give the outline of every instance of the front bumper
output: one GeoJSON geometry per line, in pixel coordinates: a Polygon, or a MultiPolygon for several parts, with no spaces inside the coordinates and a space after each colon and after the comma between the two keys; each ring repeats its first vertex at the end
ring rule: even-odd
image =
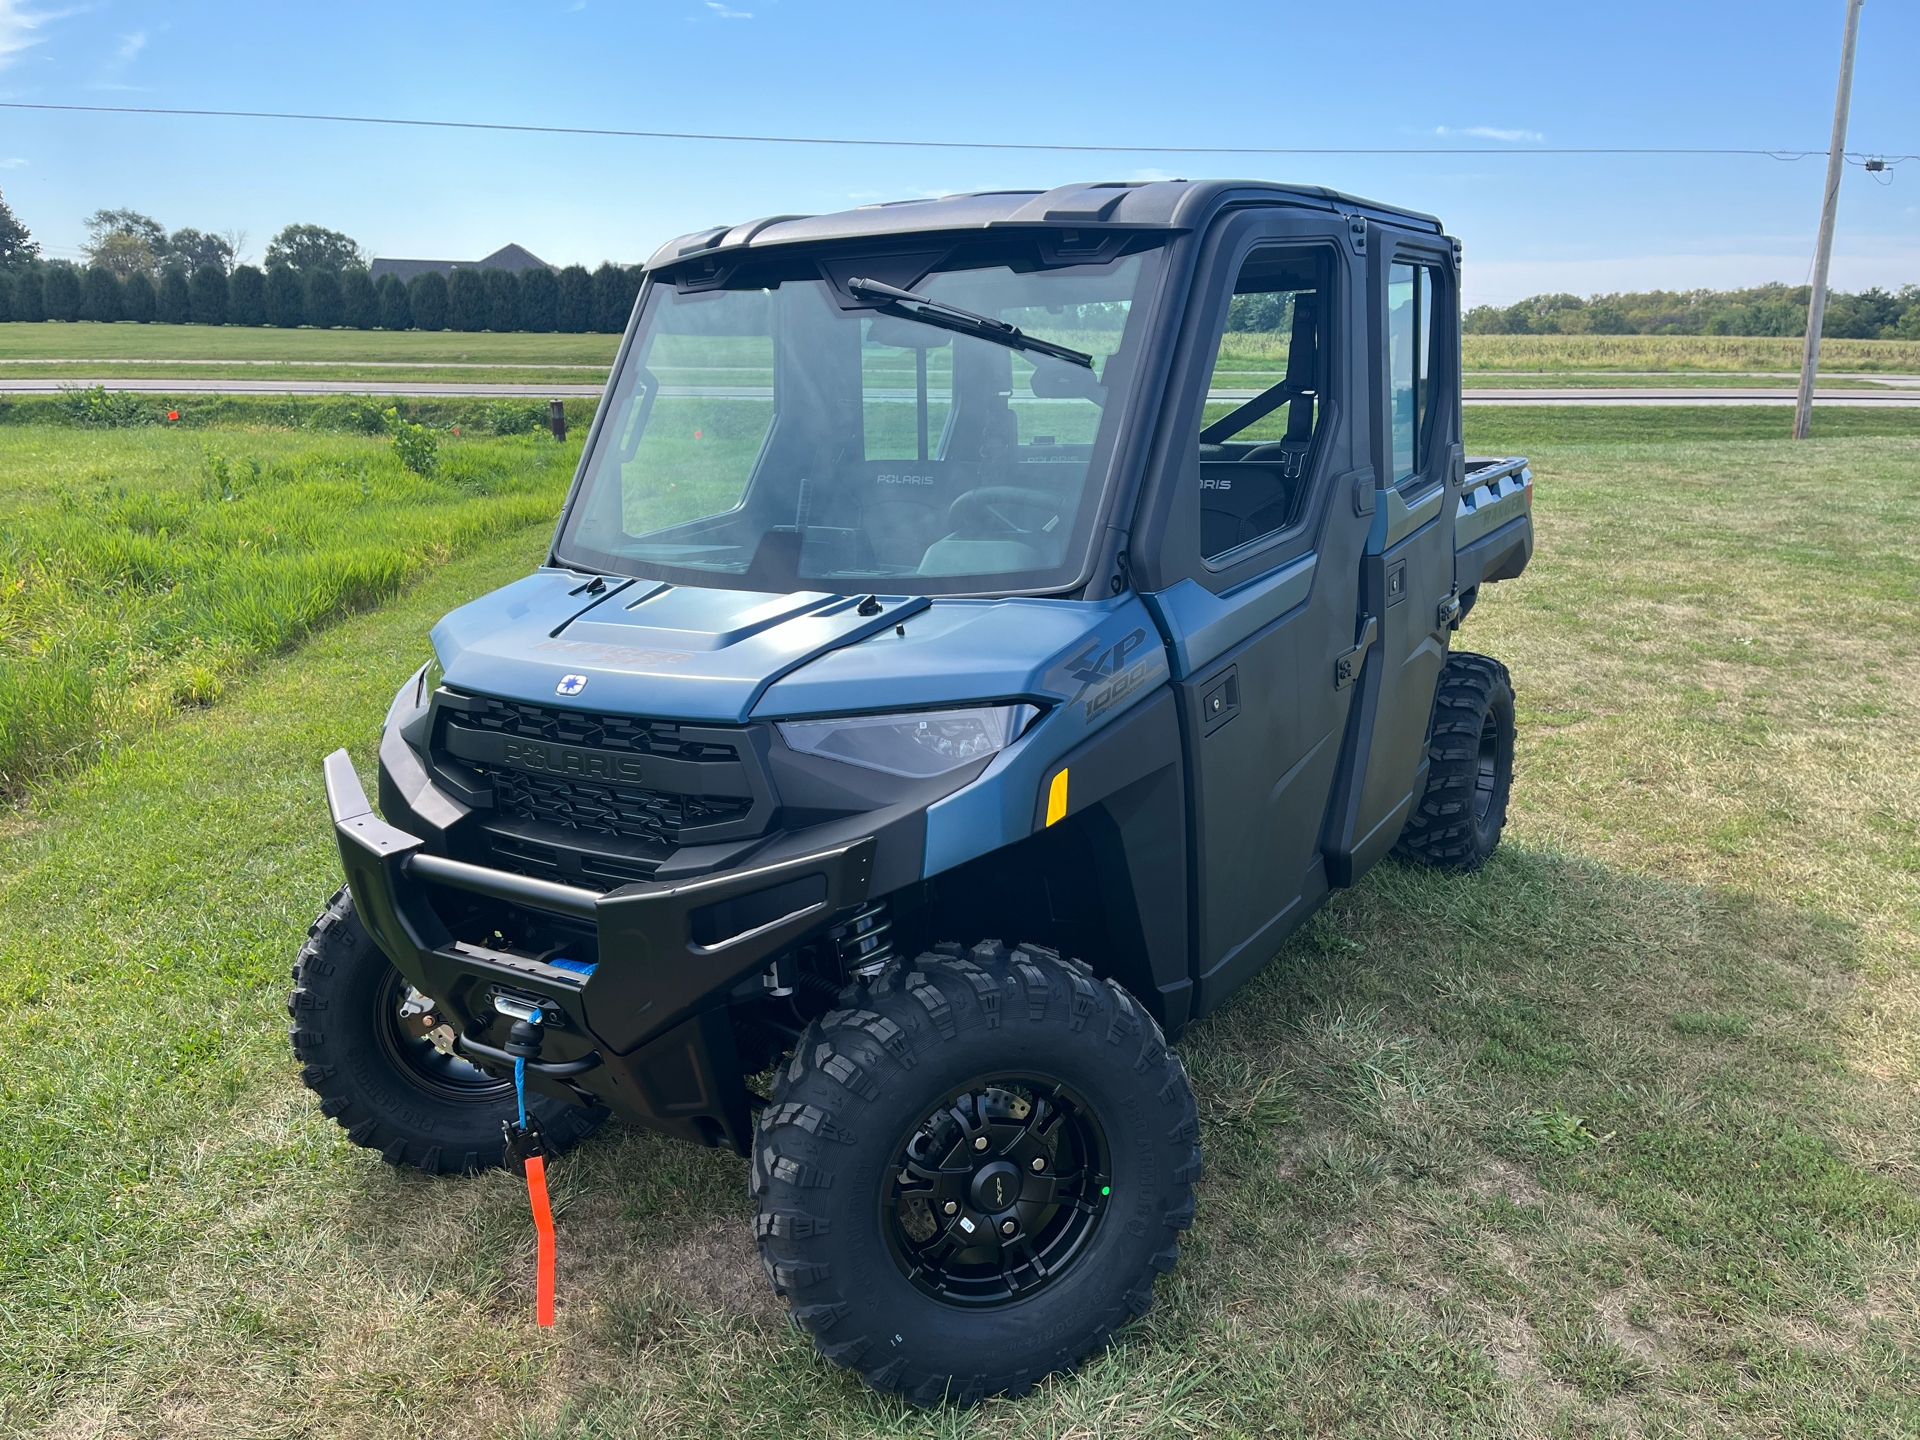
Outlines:
{"type": "Polygon", "coordinates": [[[749,1097],[740,1076],[726,1004],[731,989],[781,950],[815,933],[868,898],[877,841],[869,835],[808,853],[679,881],[631,883],[605,894],[426,853],[424,841],[376,817],[345,750],[325,759],[326,791],[345,872],[361,921],[408,981],[435,999],[462,1052],[481,1065],[508,1066],[512,1057],[481,1038],[500,1024],[491,999],[501,993],[537,1001],[549,1015],[541,1057],[527,1065],[529,1085],[579,1103],[603,1103],[623,1118],[689,1140],[749,1149],[749,1097]],[[435,908],[434,893],[464,891],[570,921],[598,942],[590,975],[454,938],[435,908]]]}

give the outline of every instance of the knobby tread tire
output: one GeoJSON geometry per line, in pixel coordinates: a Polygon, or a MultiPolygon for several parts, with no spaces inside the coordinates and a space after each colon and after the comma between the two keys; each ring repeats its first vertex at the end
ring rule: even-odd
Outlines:
{"type": "Polygon", "coordinates": [[[969,951],[947,944],[889,969],[806,1027],[788,1063],[776,1071],[771,1101],[757,1119],[748,1186],[757,1206],[756,1241],[768,1278],[823,1356],[858,1373],[867,1386],[924,1404],[1024,1393],[1050,1373],[1072,1369],[1152,1304],[1154,1280],[1177,1262],[1180,1233],[1193,1224],[1195,1183],[1202,1172],[1197,1107],[1182,1064],[1151,1015],[1122,988],[1046,948],[986,942],[969,951]],[[1029,1297],[975,1310],[947,1304],[912,1287],[881,1238],[881,1203],[897,1147],[941,1096],[975,1076],[1024,1069],[1061,1077],[1100,1113],[1114,1161],[1114,1200],[1075,1266],[1029,1297]]]}
{"type": "MultiPolygon", "coordinates": [[[[413,1166],[428,1174],[469,1173],[500,1166],[504,1160],[503,1122],[515,1113],[511,1091],[499,1100],[453,1100],[420,1088],[384,1051],[374,1035],[374,1003],[394,967],[357,918],[350,892],[342,886],[313,925],[292,967],[293,989],[288,1000],[289,1036],[303,1083],[318,1096],[320,1112],[341,1127],[354,1145],[378,1151],[388,1164],[413,1166]]],[[[551,1153],[569,1148],[598,1126],[607,1112],[587,1109],[529,1090],[526,1104],[542,1128],[551,1153]]]]}
{"type": "Polygon", "coordinates": [[[1395,853],[1406,859],[1454,871],[1473,871],[1485,863],[1497,846],[1505,822],[1511,784],[1514,729],[1514,695],[1509,671],[1499,660],[1470,652],[1453,652],[1448,658],[1437,683],[1427,742],[1429,769],[1426,787],[1395,846],[1395,853]],[[1499,731],[1499,756],[1495,788],[1485,817],[1476,814],[1481,738],[1490,716],[1499,731]]]}

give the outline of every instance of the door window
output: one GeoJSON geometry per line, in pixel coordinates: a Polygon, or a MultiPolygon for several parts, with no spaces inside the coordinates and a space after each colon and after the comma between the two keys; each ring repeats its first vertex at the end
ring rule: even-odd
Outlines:
{"type": "Polygon", "coordinates": [[[1398,485],[1424,472],[1428,461],[1432,345],[1434,270],[1430,266],[1396,263],[1390,267],[1388,301],[1389,413],[1391,421],[1393,482],[1398,485]]]}
{"type": "Polygon", "coordinates": [[[1231,563],[1234,554],[1291,525],[1298,518],[1309,482],[1312,457],[1326,407],[1324,349],[1325,313],[1330,302],[1329,265],[1323,252],[1265,247],[1254,250],[1242,265],[1209,376],[1206,401],[1197,438],[1202,555],[1210,564],[1231,563]]]}

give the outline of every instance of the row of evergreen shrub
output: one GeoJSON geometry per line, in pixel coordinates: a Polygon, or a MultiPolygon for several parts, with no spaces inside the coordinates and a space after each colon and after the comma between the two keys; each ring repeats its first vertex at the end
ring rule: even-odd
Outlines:
{"type": "Polygon", "coordinates": [[[264,270],[242,264],[230,274],[211,264],[192,271],[166,267],[155,278],[138,272],[123,280],[108,269],[54,261],[0,271],[0,321],[80,321],[329,328],[618,333],[624,329],[640,284],[641,270],[604,263],[592,273],[581,266],[523,271],[455,269],[450,277],[429,270],[404,283],[389,274],[374,279],[366,269],[321,270],[305,275],[283,265],[264,270]]]}

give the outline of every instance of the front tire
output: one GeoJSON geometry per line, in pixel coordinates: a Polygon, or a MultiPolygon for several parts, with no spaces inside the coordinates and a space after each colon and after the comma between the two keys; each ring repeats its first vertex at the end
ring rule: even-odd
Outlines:
{"type": "Polygon", "coordinates": [[[1023,1392],[1049,1373],[1072,1368],[1151,1303],[1154,1278],[1177,1263],[1179,1234],[1191,1225],[1200,1163],[1197,1108],[1183,1068],[1153,1019],[1122,987],[1047,949],[986,942],[968,952],[952,944],[886,970],[858,1000],[809,1024],[757,1121],[750,1185],[757,1203],[756,1238],[768,1276],[827,1359],[858,1371],[867,1385],[927,1403],[1023,1392]]]}
{"type": "Polygon", "coordinates": [[[1449,655],[1437,684],[1428,737],[1429,770],[1426,787],[1394,849],[1403,858],[1462,873],[1484,866],[1497,847],[1505,823],[1512,784],[1515,729],[1515,703],[1511,679],[1505,666],[1493,658],[1466,651],[1449,655]]]}
{"type": "MultiPolygon", "coordinates": [[[[321,1112],[341,1126],[354,1144],[379,1151],[388,1164],[412,1165],[426,1173],[471,1173],[504,1163],[503,1122],[515,1116],[514,1085],[435,1048],[425,1032],[433,1028],[432,1001],[412,990],[358,920],[351,893],[343,886],[311,928],[293,967],[294,988],[289,998],[290,1039],[304,1082],[319,1098],[321,1112]]],[[[596,1127],[605,1114],[529,1090],[526,1108],[541,1125],[550,1153],[568,1148],[596,1127]]]]}

